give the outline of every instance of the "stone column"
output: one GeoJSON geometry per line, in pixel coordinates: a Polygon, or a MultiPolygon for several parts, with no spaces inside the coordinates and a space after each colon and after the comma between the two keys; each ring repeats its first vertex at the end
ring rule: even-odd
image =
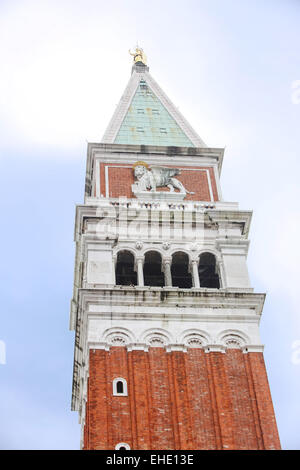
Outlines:
{"type": "Polygon", "coordinates": [[[144,257],[138,257],[136,258],[137,266],[137,274],[138,286],[144,287],[144,278],[143,271],[144,257]]]}
{"type": "Polygon", "coordinates": [[[218,271],[219,277],[220,288],[225,288],[226,286],[226,277],[225,273],[224,264],[222,260],[219,261],[219,263],[217,259],[216,262],[218,267],[218,271]]]}
{"type": "Polygon", "coordinates": [[[113,256],[113,271],[112,275],[113,279],[113,285],[116,285],[116,269],[117,259],[117,255],[115,256],[113,256]]]}
{"type": "Polygon", "coordinates": [[[200,288],[200,284],[198,268],[198,261],[197,259],[193,259],[191,263],[192,263],[192,270],[193,286],[196,288],[200,288]]]}
{"type": "Polygon", "coordinates": [[[171,287],[172,285],[171,265],[172,260],[173,259],[168,257],[163,259],[163,268],[165,280],[165,286],[167,286],[171,287]]]}

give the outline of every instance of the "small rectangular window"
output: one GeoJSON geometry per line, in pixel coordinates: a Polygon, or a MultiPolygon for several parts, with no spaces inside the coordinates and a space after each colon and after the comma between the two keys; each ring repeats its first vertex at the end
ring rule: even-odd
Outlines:
{"type": "Polygon", "coordinates": [[[144,109],[137,109],[137,113],[140,114],[144,114],[144,109]]]}
{"type": "Polygon", "coordinates": [[[152,109],[152,114],[155,115],[159,115],[159,110],[157,109],[152,109]]]}
{"type": "Polygon", "coordinates": [[[165,128],[160,128],[161,135],[162,134],[167,134],[167,129],[165,128]]]}
{"type": "Polygon", "coordinates": [[[137,127],[137,132],[142,133],[144,132],[144,128],[142,127],[137,127]]]}

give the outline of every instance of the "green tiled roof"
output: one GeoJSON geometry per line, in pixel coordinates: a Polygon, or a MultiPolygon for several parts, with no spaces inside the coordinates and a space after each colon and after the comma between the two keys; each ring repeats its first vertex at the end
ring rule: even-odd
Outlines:
{"type": "Polygon", "coordinates": [[[144,80],[141,80],[117,135],[115,139],[114,143],[125,144],[149,145],[162,146],[173,146],[194,147],[193,143],[189,139],[152,91],[144,80]]]}

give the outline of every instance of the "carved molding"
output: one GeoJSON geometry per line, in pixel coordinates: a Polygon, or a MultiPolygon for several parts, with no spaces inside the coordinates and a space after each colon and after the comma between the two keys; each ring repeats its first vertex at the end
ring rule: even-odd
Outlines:
{"type": "Polygon", "coordinates": [[[165,347],[166,345],[174,342],[173,339],[168,331],[164,329],[160,328],[157,328],[153,329],[147,330],[141,335],[140,340],[145,343],[151,347],[165,347]]]}
{"type": "Polygon", "coordinates": [[[228,335],[228,336],[224,338],[224,343],[226,347],[231,349],[236,348],[241,349],[243,345],[244,347],[244,343],[243,339],[235,335],[228,335]]]}
{"type": "Polygon", "coordinates": [[[243,349],[248,342],[249,344],[249,339],[247,335],[244,333],[240,331],[234,330],[227,330],[225,331],[219,335],[219,342],[227,348],[225,349],[243,349]]]}
{"type": "Polygon", "coordinates": [[[147,337],[147,344],[151,347],[164,347],[168,342],[168,338],[165,336],[161,334],[157,333],[153,333],[147,337]]]}
{"type": "Polygon", "coordinates": [[[103,335],[103,339],[106,344],[112,346],[125,346],[130,343],[134,342],[135,338],[132,332],[124,328],[113,327],[105,331],[103,335]]]}
{"type": "Polygon", "coordinates": [[[199,335],[192,335],[186,339],[186,345],[191,348],[199,348],[203,347],[205,343],[203,337],[202,337],[199,335]]]}
{"type": "Polygon", "coordinates": [[[124,346],[128,344],[129,339],[126,335],[115,333],[110,334],[112,335],[108,335],[107,340],[108,343],[112,346],[124,346]]]}
{"type": "Polygon", "coordinates": [[[147,352],[150,347],[156,347],[165,348],[167,352],[178,351],[186,351],[193,348],[200,348],[207,352],[226,352],[227,349],[240,349],[243,353],[254,352],[263,352],[263,345],[257,344],[252,344],[247,336],[244,332],[235,330],[226,330],[222,332],[214,338],[211,338],[205,331],[194,329],[184,331],[175,338],[166,330],[162,328],[158,328],[144,331],[136,340],[132,331],[121,328],[114,327],[107,330],[99,341],[94,340],[88,343],[88,349],[103,349],[108,351],[112,347],[126,347],[128,351],[139,350],[147,352]]]}

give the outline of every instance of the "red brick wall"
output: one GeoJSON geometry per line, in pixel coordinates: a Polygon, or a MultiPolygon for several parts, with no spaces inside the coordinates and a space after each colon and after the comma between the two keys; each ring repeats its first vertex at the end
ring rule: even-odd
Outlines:
{"type": "Polygon", "coordinates": [[[262,353],[252,353],[244,354],[239,350],[229,349],[226,353],[216,352],[205,353],[202,349],[189,349],[187,353],[179,352],[167,353],[163,348],[150,348],[149,352],[139,351],[128,352],[125,347],[111,347],[110,351],[98,350],[90,350],[90,368],[84,437],[84,449],[114,449],[118,442],[127,442],[132,449],[176,449],[181,450],[200,449],[279,449],[280,445],[269,387],[262,353]],[[124,377],[128,384],[128,396],[112,396],[112,382],[115,377],[124,377]]]}
{"type": "MultiPolygon", "coordinates": [[[[100,163],[100,191],[103,196],[106,196],[105,173],[105,166],[108,166],[109,197],[117,198],[121,196],[129,198],[133,198],[134,196],[131,190],[131,186],[134,182],[134,177],[132,168],[126,168],[126,165],[118,164],[100,163]]],[[[207,201],[211,201],[208,180],[206,171],[194,171],[201,169],[209,170],[211,184],[214,202],[218,200],[218,195],[214,172],[212,168],[193,167],[193,168],[186,167],[186,169],[182,169],[180,175],[176,178],[181,181],[187,190],[196,193],[193,195],[187,195],[186,200],[207,201]]],[[[169,188],[158,188],[158,191],[169,191],[169,188]]]]}

